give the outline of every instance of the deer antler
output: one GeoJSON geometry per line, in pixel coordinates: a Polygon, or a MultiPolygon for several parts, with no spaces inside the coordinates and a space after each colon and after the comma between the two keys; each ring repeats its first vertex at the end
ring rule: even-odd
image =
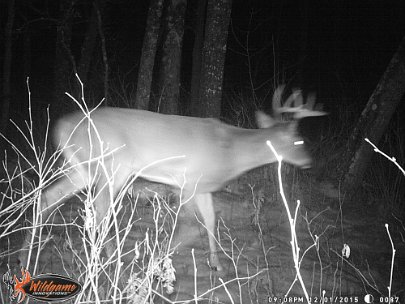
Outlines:
{"type": "Polygon", "coordinates": [[[315,104],[316,98],[315,93],[310,93],[307,97],[306,103],[304,105],[302,91],[299,89],[293,89],[293,93],[287,98],[283,105],[281,104],[282,96],[286,85],[280,85],[275,91],[273,97],[272,103],[273,111],[274,115],[280,117],[282,113],[294,113],[293,118],[297,120],[305,117],[318,116],[322,116],[328,114],[322,110],[323,104],[315,104]]]}

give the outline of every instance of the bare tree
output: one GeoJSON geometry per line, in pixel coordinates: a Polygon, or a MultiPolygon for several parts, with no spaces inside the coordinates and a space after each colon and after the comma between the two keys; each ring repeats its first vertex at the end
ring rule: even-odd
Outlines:
{"type": "Polygon", "coordinates": [[[81,80],[86,85],[88,80],[88,75],[90,71],[92,59],[95,51],[96,45],[97,40],[98,28],[97,14],[95,6],[93,5],[86,32],[81,49],[80,61],[78,65],[78,73],[81,80]]]}
{"type": "Polygon", "coordinates": [[[158,111],[167,114],[178,114],[179,110],[180,82],[181,57],[184,31],[184,20],[187,0],[169,0],[169,2],[166,19],[166,33],[164,37],[161,67],[159,74],[160,79],[159,84],[159,91],[160,89],[158,111]]]}
{"type": "Polygon", "coordinates": [[[190,94],[191,96],[189,114],[194,115],[198,115],[199,109],[200,87],[201,76],[202,62],[202,55],[204,43],[204,33],[206,12],[207,4],[207,0],[201,0],[197,2],[197,9],[195,18],[194,31],[194,41],[192,59],[192,69],[191,90],[190,94]]]}
{"type": "Polygon", "coordinates": [[[72,74],[77,72],[81,80],[86,86],[88,79],[97,44],[97,37],[100,37],[102,58],[104,66],[104,95],[107,104],[107,100],[109,88],[109,69],[105,38],[103,29],[102,16],[105,4],[105,0],[94,0],[89,22],[83,41],[81,48],[80,60],[76,60],[71,48],[72,22],[76,1],[71,2],[62,0],[60,6],[60,20],[57,26],[56,49],[55,80],[55,85],[56,97],[60,100],[64,100],[64,92],[68,90],[73,91],[76,87],[76,92],[81,90],[81,87],[74,78],[71,86],[72,74]]]}
{"type": "Polygon", "coordinates": [[[102,14],[104,6],[104,1],[102,0],[95,0],[94,2],[94,6],[97,17],[98,33],[100,37],[101,45],[102,56],[104,67],[104,91],[105,105],[108,105],[109,99],[109,66],[107,53],[106,40],[104,33],[103,26],[103,21],[102,14]]]}
{"type": "Polygon", "coordinates": [[[15,12],[15,0],[8,0],[8,11],[7,20],[5,28],[4,58],[3,61],[3,102],[2,107],[0,127],[0,132],[5,132],[8,124],[9,119],[9,115],[11,96],[10,80],[11,74],[12,50],[12,40],[13,28],[15,12]]]}
{"type": "Polygon", "coordinates": [[[300,15],[299,38],[299,46],[298,63],[297,80],[299,87],[303,87],[305,84],[304,78],[305,65],[308,55],[308,46],[309,24],[309,0],[302,0],[296,3],[299,5],[300,11],[300,15]]]}
{"type": "Polygon", "coordinates": [[[152,81],[153,72],[155,59],[157,48],[163,8],[163,0],[151,0],[149,8],[147,22],[145,30],[145,34],[143,43],[138,75],[137,87],[135,103],[135,108],[147,110],[149,107],[149,103],[152,81]]]}
{"type": "Polygon", "coordinates": [[[73,57],[70,51],[70,47],[72,31],[72,13],[74,2],[67,0],[61,0],[59,4],[59,14],[58,23],[56,29],[56,45],[55,56],[54,79],[54,97],[61,105],[62,111],[71,109],[70,103],[64,93],[69,90],[69,82],[72,69],[72,64],[74,65],[73,57]]]}
{"type": "Polygon", "coordinates": [[[361,115],[356,127],[348,140],[346,152],[342,160],[342,174],[344,182],[343,184],[348,194],[351,194],[353,190],[355,191],[360,183],[374,153],[372,147],[363,139],[368,137],[374,144],[378,144],[388,125],[393,114],[405,92],[405,36],[402,40],[398,49],[391,60],[387,68],[374,91],[361,115]]]}
{"type": "Polygon", "coordinates": [[[202,59],[202,63],[200,89],[200,104],[198,113],[193,113],[203,117],[219,117],[221,109],[222,88],[224,67],[229,24],[232,5],[232,0],[208,0],[207,11],[207,17],[205,29],[205,35],[202,59]]]}

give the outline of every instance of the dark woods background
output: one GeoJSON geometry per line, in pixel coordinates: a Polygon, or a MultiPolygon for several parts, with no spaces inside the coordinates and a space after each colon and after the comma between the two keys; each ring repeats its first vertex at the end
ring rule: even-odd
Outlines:
{"type": "MultiPolygon", "coordinates": [[[[319,100],[327,101],[327,107],[341,107],[343,102],[355,111],[361,110],[378,81],[405,33],[405,14],[403,1],[275,1],[233,1],[225,64],[223,98],[223,116],[229,116],[229,103],[235,103],[235,95],[250,98],[252,94],[251,78],[259,100],[266,103],[275,84],[286,82],[317,91],[319,100]]],[[[91,21],[93,1],[16,1],[15,3],[15,17],[13,31],[11,82],[11,105],[10,118],[19,121],[27,118],[26,77],[30,77],[34,113],[42,113],[50,103],[52,112],[59,115],[64,113],[59,108],[64,104],[70,110],[76,107],[66,98],[54,98],[62,92],[55,92],[55,67],[62,62],[55,62],[57,26],[61,24],[61,2],[72,3],[72,26],[69,61],[74,60],[76,64],[80,64],[83,41],[91,21]]],[[[111,99],[109,105],[126,106],[135,93],[138,69],[147,17],[149,1],[118,1],[105,1],[101,10],[110,74],[111,99]]],[[[189,0],[187,4],[182,60],[181,91],[182,101],[185,105],[189,96],[191,75],[192,53],[197,6],[197,0],[189,0]]],[[[97,34],[97,42],[91,60],[91,65],[86,81],[87,103],[96,104],[104,97],[103,80],[104,70],[100,39],[97,34]]],[[[2,0],[0,4],[1,20],[1,45],[4,46],[4,37],[9,1],[2,0]]],[[[76,81],[71,67],[67,69],[69,84],[62,91],[75,93],[76,81]]],[[[4,47],[0,47],[1,63],[4,66],[4,47]]]]}
{"type": "MultiPolygon", "coordinates": [[[[220,98],[220,118],[229,123],[246,127],[254,127],[253,114],[258,107],[271,113],[271,95],[278,84],[287,83],[289,88],[300,87],[307,93],[314,91],[330,115],[322,118],[304,120],[300,129],[312,141],[325,146],[325,139],[332,140],[334,149],[318,157],[339,153],[339,157],[335,157],[335,170],[342,157],[346,143],[364,107],[405,35],[405,3],[401,1],[317,1],[313,0],[299,1],[278,0],[246,1],[232,1],[227,39],[220,98]]],[[[45,131],[48,105],[50,110],[51,123],[58,117],[78,108],[63,92],[68,92],[79,99],[81,90],[74,73],[78,73],[84,84],[86,102],[91,108],[107,97],[104,105],[136,108],[136,94],[143,43],[150,1],[110,0],[87,1],[79,0],[42,1],[0,0],[1,31],[1,75],[2,133],[13,138],[18,133],[8,120],[13,120],[21,127],[28,118],[27,76],[31,87],[32,111],[36,136],[42,137],[45,131]],[[10,30],[10,6],[14,9],[13,22],[10,30]],[[7,101],[10,105],[8,114],[4,107],[7,101]],[[12,43],[7,52],[7,40],[12,43]]],[[[192,88],[193,79],[199,79],[202,73],[193,72],[197,34],[201,13],[200,4],[205,1],[189,0],[185,1],[163,1],[162,20],[168,17],[170,3],[183,3],[178,10],[184,10],[184,33],[181,50],[178,102],[177,114],[194,115],[190,103],[195,97],[192,88]]],[[[167,24],[163,21],[158,33],[156,52],[153,68],[149,109],[157,111],[165,97],[161,79],[171,73],[162,73],[164,39],[168,34],[167,24]]],[[[402,145],[404,103],[402,98],[381,141],[381,148],[392,147],[396,149],[402,145]]]]}
{"type": "MultiPolygon", "coordinates": [[[[298,126],[314,158],[314,166],[306,172],[283,165],[283,181],[292,195],[297,188],[305,194],[302,212],[310,210],[326,230],[333,226],[333,239],[325,238],[325,254],[328,258],[328,271],[343,261],[329,260],[331,248],[347,242],[358,245],[357,259],[364,260],[362,273],[370,273],[371,266],[380,267],[383,274],[388,276],[392,251],[383,225],[389,222],[395,244],[401,246],[395,261],[396,289],[403,293],[405,260],[403,256],[405,205],[404,176],[395,165],[375,152],[363,138],[368,137],[389,156],[394,156],[400,165],[405,166],[405,101],[405,1],[373,0],[262,0],[258,1],[226,0],[0,0],[0,132],[17,146],[18,150],[0,136],[0,221],[9,215],[1,211],[15,205],[6,187],[36,196],[41,187],[21,188],[52,173],[51,140],[46,136],[49,108],[50,126],[58,117],[79,109],[65,91],[81,101],[81,88],[74,74],[78,73],[84,85],[84,100],[90,108],[96,106],[104,99],[102,106],[141,108],[163,113],[219,118],[229,124],[247,128],[255,128],[254,111],[260,108],[271,114],[271,98],[275,88],[282,83],[287,85],[286,97],[295,88],[302,88],[304,96],[314,91],[329,115],[302,119],[298,126]],[[28,133],[26,122],[30,120],[27,76],[31,93],[32,133],[28,133]],[[30,146],[10,120],[37,141],[30,146]]],[[[244,182],[245,186],[266,184],[262,216],[269,225],[268,237],[273,239],[271,221],[279,222],[279,213],[273,211],[274,205],[280,205],[275,198],[278,186],[275,167],[267,166],[243,177],[252,177],[253,182],[244,182]]],[[[284,264],[280,263],[277,281],[284,281],[284,264]]],[[[21,200],[21,207],[12,210],[15,215],[26,209],[27,202],[21,200]]],[[[248,189],[245,201],[252,201],[253,189],[248,189]]],[[[330,282],[335,281],[339,269],[330,274],[330,282]]],[[[378,283],[386,290],[388,277],[378,283]]],[[[253,219],[246,216],[246,226],[253,219]]],[[[222,164],[206,164],[220,168],[222,164]]],[[[1,241],[8,242],[8,236],[1,241]]]]}

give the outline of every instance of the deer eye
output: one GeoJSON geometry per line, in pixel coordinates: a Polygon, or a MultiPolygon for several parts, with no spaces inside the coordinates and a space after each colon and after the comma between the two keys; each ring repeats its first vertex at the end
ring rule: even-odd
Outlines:
{"type": "Polygon", "coordinates": [[[302,140],[298,140],[300,141],[296,141],[292,144],[297,145],[303,145],[304,143],[304,141],[302,140]]]}

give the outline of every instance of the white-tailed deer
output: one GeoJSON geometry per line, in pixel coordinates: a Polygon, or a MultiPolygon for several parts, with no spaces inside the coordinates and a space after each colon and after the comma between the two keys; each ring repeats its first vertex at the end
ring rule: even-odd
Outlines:
{"type": "Polygon", "coordinates": [[[74,167],[65,177],[55,182],[43,191],[41,206],[44,218],[63,201],[85,187],[94,176],[94,172],[97,161],[93,160],[101,155],[100,138],[104,151],[104,162],[109,174],[114,173],[113,193],[109,193],[108,187],[103,187],[107,178],[99,173],[96,190],[101,192],[95,201],[96,221],[100,222],[107,212],[110,194],[115,195],[132,174],[138,174],[145,179],[178,187],[186,180],[183,191],[188,196],[195,192],[194,201],[208,231],[211,267],[222,270],[216,251],[216,241],[214,235],[216,221],[211,193],[221,189],[226,183],[249,170],[276,161],[274,156],[267,147],[266,141],[270,140],[275,148],[287,163],[305,168],[311,165],[311,157],[302,144],[302,139],[297,134],[297,120],[304,117],[324,115],[324,112],[314,110],[314,98],[310,97],[309,102],[304,105],[300,91],[294,92],[287,100],[285,105],[281,107],[282,86],[275,91],[273,98],[273,111],[275,116],[279,116],[283,113],[293,113],[294,121],[288,122],[273,118],[261,112],[256,112],[256,118],[259,129],[244,129],[225,124],[216,119],[187,117],[161,114],[146,111],[118,108],[100,108],[90,113],[93,128],[83,113],[74,113],[66,116],[59,120],[54,129],[54,143],[64,148],[63,155],[74,167]],[[95,163],[89,166],[88,160],[95,163]],[[160,161],[167,158],[173,159],[160,161]]]}

